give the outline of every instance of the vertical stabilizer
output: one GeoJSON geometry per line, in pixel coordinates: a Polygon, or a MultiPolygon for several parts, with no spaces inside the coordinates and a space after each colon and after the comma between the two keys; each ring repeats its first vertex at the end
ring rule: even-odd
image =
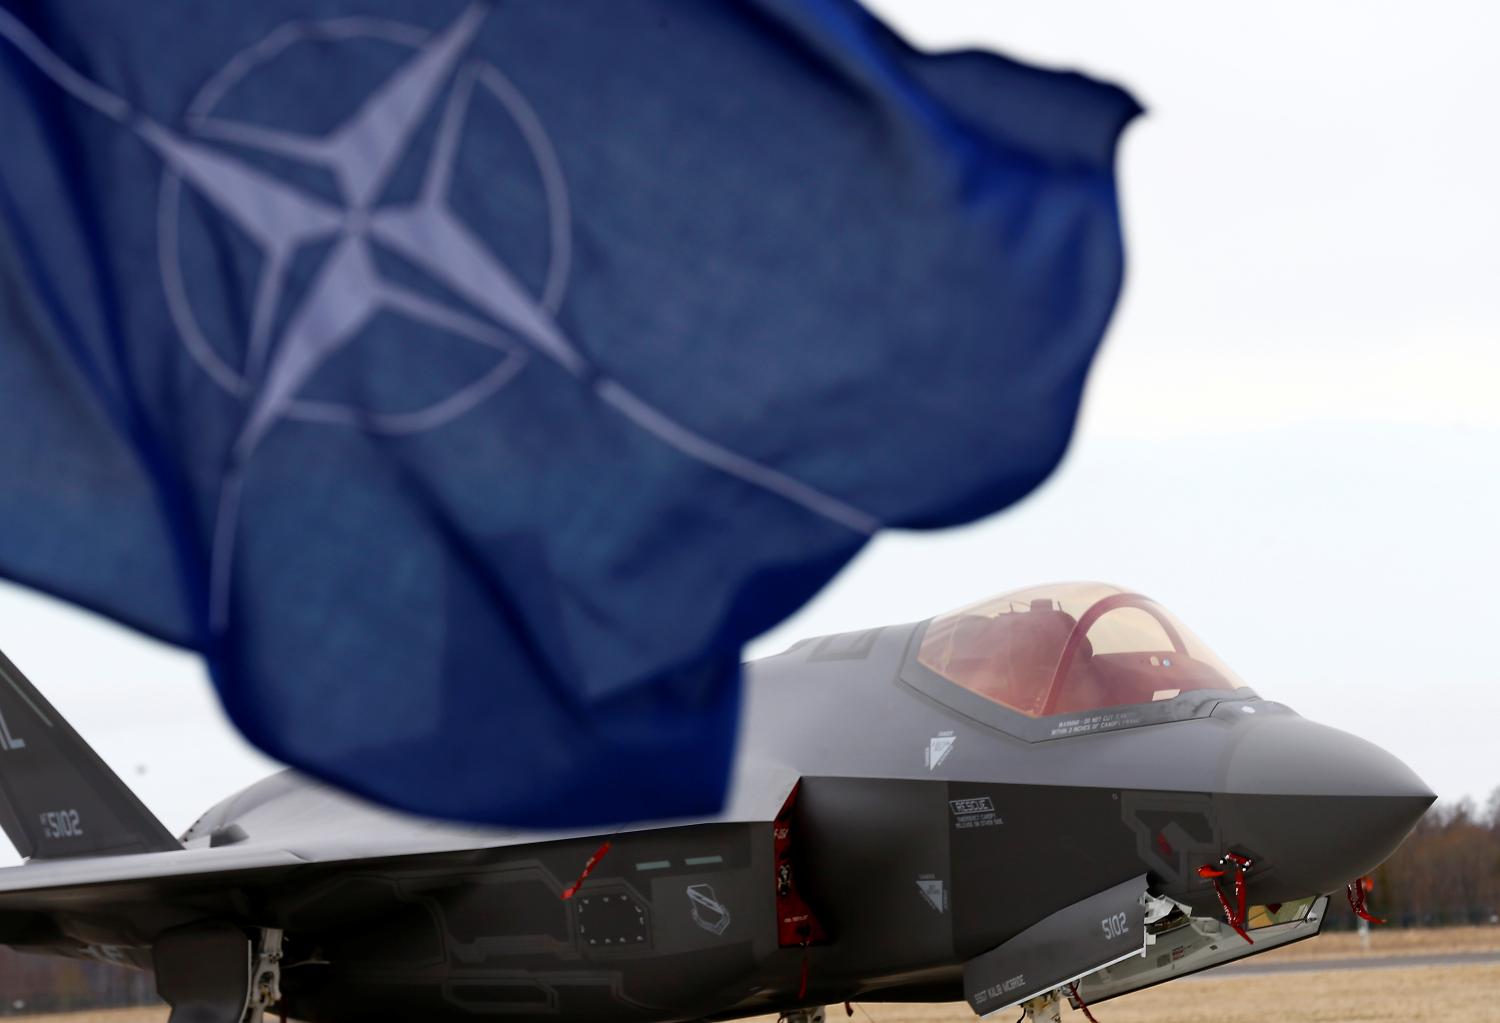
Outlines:
{"type": "Polygon", "coordinates": [[[0,653],[0,825],[24,858],[49,859],[174,850],[182,846],[46,701],[7,657],[0,653]]]}

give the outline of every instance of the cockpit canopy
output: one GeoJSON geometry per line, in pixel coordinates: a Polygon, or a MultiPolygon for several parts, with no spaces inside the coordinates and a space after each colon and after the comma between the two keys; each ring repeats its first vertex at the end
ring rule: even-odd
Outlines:
{"type": "Polygon", "coordinates": [[[1246,685],[1169,612],[1147,597],[1104,583],[1063,583],[1017,591],[939,616],[929,623],[916,657],[921,666],[989,700],[1033,719],[1172,700],[1182,694],[1199,691],[1233,691],[1246,685]]]}

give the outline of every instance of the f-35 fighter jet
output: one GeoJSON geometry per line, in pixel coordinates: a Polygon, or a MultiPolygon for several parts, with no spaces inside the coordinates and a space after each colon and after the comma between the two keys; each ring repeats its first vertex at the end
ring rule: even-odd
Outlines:
{"type": "Polygon", "coordinates": [[[29,862],[0,872],[0,941],[22,949],[152,968],[174,1023],[256,1023],[267,1009],[315,1023],[404,1019],[435,1023],[479,1017],[632,1023],[724,1019],[774,1011],[807,1022],[842,1001],[968,1001],[980,1016],[1007,1010],[1054,1021],[1063,1003],[1088,1004],[1318,933],[1331,894],[1370,871],[1395,849],[1434,798],[1410,769],[1377,747],[1257,696],[1167,610],[1142,595],[1103,584],[1063,584],[1017,592],[922,622],[807,640],[748,667],[748,703],[731,800],[714,819],[635,824],[608,835],[480,830],[395,816],[288,773],[262,781],[214,806],[179,839],[170,835],[10,663],[0,657],[0,824],[29,862]]]}

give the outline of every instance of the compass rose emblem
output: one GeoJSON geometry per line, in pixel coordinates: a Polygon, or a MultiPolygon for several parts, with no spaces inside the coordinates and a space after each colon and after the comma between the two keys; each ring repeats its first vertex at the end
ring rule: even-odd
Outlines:
{"type": "Polygon", "coordinates": [[[385,433],[415,433],[443,425],[500,392],[536,355],[551,360],[626,420],[684,454],[857,532],[871,534],[880,523],[843,501],[696,433],[603,374],[568,337],[556,319],[567,283],[571,216],[564,173],[544,127],[520,91],[495,66],[468,54],[488,11],[477,3],[436,33],[384,19],[352,18],[285,24],[233,59],[202,88],[190,106],[181,132],[153,119],[67,65],[9,12],[0,9],[0,34],[67,92],[139,137],[164,163],[159,210],[159,255],[167,307],[189,355],[216,385],[243,403],[243,417],[222,485],[212,551],[209,622],[217,628],[225,625],[234,538],[245,468],[269,432],[284,420],[339,424],[385,433]],[[536,295],[456,211],[451,194],[461,139],[472,101],[481,90],[498,100],[525,141],[541,182],[549,225],[550,251],[545,279],[536,295]],[[478,376],[421,408],[394,411],[308,398],[303,391],[323,364],[359,340],[376,316],[389,311],[493,350],[495,358],[478,376]],[[306,134],[220,116],[217,108],[241,80],[270,67],[275,57],[302,40],[337,42],[364,38],[396,42],[412,53],[329,132],[306,134]],[[183,277],[179,247],[181,197],[189,189],[249,238],[260,254],[241,362],[236,366],[204,335],[183,277]],[[385,189],[433,115],[438,123],[416,197],[389,200],[385,189]],[[336,200],[241,156],[247,150],[318,170],[333,178],[336,200]],[[392,252],[438,285],[430,294],[381,274],[376,250],[392,252]],[[292,297],[287,283],[294,259],[316,246],[327,251],[306,289],[292,297]]]}
{"type": "Polygon", "coordinates": [[[235,58],[201,89],[185,117],[195,143],[155,130],[148,136],[165,158],[159,237],[163,282],[173,319],[192,357],[217,384],[250,404],[236,453],[246,459],[274,424],[285,418],[352,424],[387,433],[433,429],[486,399],[513,379],[532,351],[542,353],[576,375],[586,362],[554,323],[567,278],[570,224],[566,185],[549,138],[524,97],[494,65],[465,56],[484,12],[474,6],[443,31],[431,35],[401,23],[359,18],[287,24],[235,58]],[[461,137],[476,90],[487,90],[514,120],[536,163],[551,224],[550,266],[541,296],[534,297],[451,208],[449,195],[461,137]],[[374,316],[388,310],[500,352],[492,368],[456,392],[415,411],[396,413],[305,399],[302,387],[324,362],[358,337],[374,316]],[[361,38],[388,40],[416,51],[343,121],[322,135],[308,135],[217,117],[214,110],[240,82],[302,40],[338,42],[361,38]],[[242,365],[236,369],[205,337],[195,317],[180,265],[178,217],[184,181],[253,240],[262,254],[242,365]],[[226,175],[223,152],[200,150],[205,141],[259,151],[329,172],[338,189],[337,203],[238,161],[226,175]],[[393,201],[382,198],[391,178],[435,107],[440,119],[416,198],[393,201]],[[397,254],[468,305],[443,301],[387,279],[376,268],[376,248],[397,254]],[[300,250],[317,244],[329,249],[311,285],[287,315],[283,312],[289,266],[300,250]]]}

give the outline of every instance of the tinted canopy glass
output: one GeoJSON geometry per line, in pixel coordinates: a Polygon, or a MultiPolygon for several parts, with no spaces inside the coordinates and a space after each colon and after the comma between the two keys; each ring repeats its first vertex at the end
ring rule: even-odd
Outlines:
{"type": "Polygon", "coordinates": [[[1231,691],[1244,685],[1203,643],[1159,604],[1142,595],[1103,583],[1065,583],[1014,592],[932,619],[918,651],[918,661],[930,670],[994,702],[1033,718],[1171,700],[1185,692],[1205,690],[1231,691]]]}

